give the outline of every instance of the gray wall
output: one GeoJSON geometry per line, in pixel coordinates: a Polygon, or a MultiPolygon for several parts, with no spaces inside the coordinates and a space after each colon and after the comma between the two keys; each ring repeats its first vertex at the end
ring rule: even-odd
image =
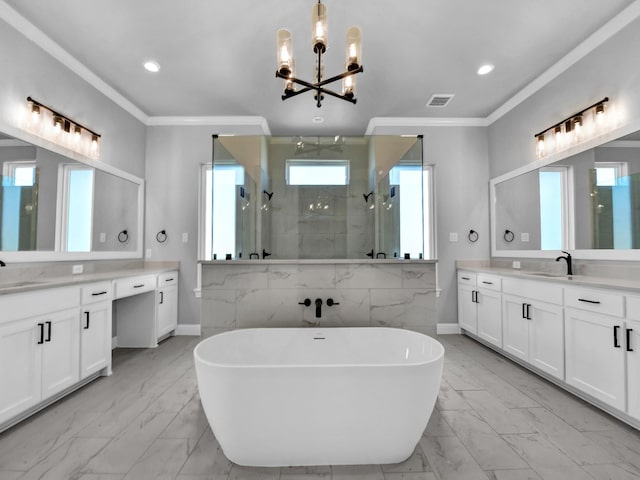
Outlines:
{"type": "Polygon", "coordinates": [[[199,301],[194,294],[197,278],[198,240],[198,207],[201,164],[211,163],[212,153],[212,134],[260,135],[264,133],[260,125],[228,127],[224,128],[214,126],[153,126],[147,128],[146,182],[145,249],[151,249],[151,260],[180,260],[179,305],[179,324],[198,324],[200,320],[200,308],[199,301]],[[167,230],[168,240],[163,244],[156,242],[156,233],[163,229],[167,230]],[[182,233],[188,233],[188,243],[182,243],[182,233]]]}
{"type": "Polygon", "coordinates": [[[534,134],[554,124],[606,96],[610,98],[610,104],[617,106],[619,111],[627,112],[626,124],[640,122],[640,62],[630,60],[640,49],[640,18],[636,20],[522,103],[503,116],[489,127],[490,177],[492,178],[506,173],[536,160],[534,134]]]}
{"type": "Polygon", "coordinates": [[[439,126],[418,128],[414,127],[377,127],[373,134],[424,134],[424,163],[434,165],[434,181],[435,185],[437,282],[441,292],[437,304],[437,323],[457,323],[457,285],[455,263],[456,259],[471,259],[488,258],[490,253],[489,231],[488,186],[489,179],[487,133],[485,127],[467,127],[439,126]],[[479,240],[474,243],[467,241],[467,233],[472,229],[479,233],[479,240]],[[449,242],[449,233],[458,233],[458,242],[449,242]]]}
{"type": "Polygon", "coordinates": [[[31,96],[102,135],[100,160],[137,176],[144,177],[145,139],[145,126],[138,120],[55,59],[34,44],[5,22],[0,19],[0,63],[2,70],[0,77],[0,122],[15,126],[17,108],[25,105],[27,96],[31,96]]]}

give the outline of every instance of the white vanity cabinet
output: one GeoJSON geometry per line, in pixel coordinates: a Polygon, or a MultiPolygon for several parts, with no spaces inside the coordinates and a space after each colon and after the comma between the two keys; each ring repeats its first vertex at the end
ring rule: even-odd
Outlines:
{"type": "Polygon", "coordinates": [[[597,289],[577,288],[565,288],[565,326],[566,382],[599,400],[617,409],[624,411],[626,402],[625,341],[624,298],[622,294],[597,289]]]}
{"type": "Polygon", "coordinates": [[[627,295],[626,302],[627,321],[625,327],[625,350],[627,361],[627,396],[628,414],[636,419],[640,420],[640,296],[632,295],[627,295]]]}
{"type": "Polygon", "coordinates": [[[80,334],[80,378],[83,379],[105,368],[108,374],[111,373],[112,301],[112,283],[108,281],[88,284],[81,287],[80,334]]]}
{"type": "Polygon", "coordinates": [[[494,275],[464,271],[459,271],[458,276],[458,317],[459,327],[501,348],[502,337],[501,324],[501,278],[494,275]]]}
{"type": "Polygon", "coordinates": [[[78,339],[79,333],[78,312],[79,296],[77,287],[51,289],[43,291],[19,293],[0,296],[0,310],[3,314],[0,324],[0,403],[0,424],[1,424],[78,382],[79,378],[79,366],[78,339]]]}
{"type": "Polygon", "coordinates": [[[164,337],[176,329],[178,320],[178,271],[173,271],[158,275],[158,283],[156,293],[156,335],[157,339],[164,337]]]}
{"type": "Polygon", "coordinates": [[[503,298],[502,302],[503,314],[503,350],[529,363],[535,367],[559,379],[564,379],[564,337],[562,295],[562,289],[560,285],[506,277],[503,281],[503,298]]]}

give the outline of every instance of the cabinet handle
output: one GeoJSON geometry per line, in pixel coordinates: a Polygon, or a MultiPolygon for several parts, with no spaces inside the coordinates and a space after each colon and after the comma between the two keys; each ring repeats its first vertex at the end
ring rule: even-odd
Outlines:
{"type": "Polygon", "coordinates": [[[464,276],[460,278],[463,280],[468,280],[466,281],[470,280],[470,277],[469,277],[464,276]]]}
{"type": "Polygon", "coordinates": [[[39,345],[44,343],[44,325],[43,323],[39,323],[37,324],[39,328],[40,338],[38,342],[36,343],[39,344],[39,345]]]}
{"type": "Polygon", "coordinates": [[[613,327],[613,331],[614,345],[615,348],[620,348],[620,345],[618,341],[618,329],[621,327],[617,325],[613,327]]]}
{"type": "Polygon", "coordinates": [[[598,301],[592,300],[580,298],[578,298],[578,301],[593,304],[599,304],[602,302],[598,301]]]}
{"type": "Polygon", "coordinates": [[[164,300],[164,292],[161,291],[160,294],[160,304],[163,304],[164,300]]]}
{"type": "Polygon", "coordinates": [[[479,303],[478,300],[478,296],[477,298],[478,291],[474,290],[472,290],[472,302],[475,303],[479,303]]]}
{"type": "Polygon", "coordinates": [[[493,283],[494,282],[486,281],[482,281],[483,284],[492,285],[493,283]]]}
{"type": "Polygon", "coordinates": [[[97,292],[90,294],[93,296],[99,296],[107,294],[107,291],[100,291],[102,292],[97,292]]]}
{"type": "Polygon", "coordinates": [[[170,282],[174,280],[173,276],[172,278],[169,278],[164,281],[166,282],[170,282]]]}
{"type": "Polygon", "coordinates": [[[631,337],[630,333],[634,330],[630,328],[627,328],[626,331],[626,351],[631,352],[635,351],[631,348],[631,337]]]}
{"type": "Polygon", "coordinates": [[[52,326],[52,322],[50,321],[48,321],[46,322],[47,326],[47,337],[45,341],[46,342],[50,342],[51,340],[52,326]]]}
{"type": "Polygon", "coordinates": [[[86,320],[86,324],[84,328],[85,330],[88,329],[89,329],[90,321],[90,312],[88,311],[85,312],[86,320]]]}
{"type": "Polygon", "coordinates": [[[144,284],[136,284],[138,285],[134,285],[133,288],[139,288],[144,287],[144,284]]]}
{"type": "Polygon", "coordinates": [[[525,319],[527,318],[526,312],[526,308],[527,304],[526,303],[522,303],[522,318],[525,319]]]}
{"type": "Polygon", "coordinates": [[[528,320],[532,320],[531,315],[530,309],[532,305],[530,304],[526,304],[526,319],[528,320]]]}

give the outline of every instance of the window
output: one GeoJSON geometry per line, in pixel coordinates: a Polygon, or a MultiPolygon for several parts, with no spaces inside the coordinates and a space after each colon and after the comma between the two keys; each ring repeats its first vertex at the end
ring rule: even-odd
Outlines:
{"type": "Polygon", "coordinates": [[[561,250],[568,247],[567,189],[567,169],[563,167],[558,168],[549,168],[541,169],[539,173],[540,240],[540,248],[543,250],[561,250]]]}
{"type": "Polygon", "coordinates": [[[344,186],[349,184],[349,160],[286,160],[286,181],[287,185],[298,186],[344,186]]]}
{"type": "Polygon", "coordinates": [[[244,168],[236,164],[217,164],[212,168],[209,163],[201,167],[201,197],[204,202],[201,208],[200,224],[201,236],[200,259],[205,260],[212,260],[212,252],[219,258],[225,258],[227,253],[232,253],[236,251],[236,194],[238,186],[244,185],[244,168]]]}
{"type": "Polygon", "coordinates": [[[74,165],[61,165],[61,186],[59,190],[62,194],[59,204],[60,208],[59,215],[62,219],[59,240],[63,250],[69,252],[91,252],[92,242],[94,185],[94,170],[89,167],[74,165]]]}

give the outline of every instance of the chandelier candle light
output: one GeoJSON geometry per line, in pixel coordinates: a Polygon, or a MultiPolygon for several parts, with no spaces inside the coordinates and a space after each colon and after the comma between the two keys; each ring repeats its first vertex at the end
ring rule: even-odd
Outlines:
{"type": "Polygon", "coordinates": [[[275,76],[284,79],[284,91],[282,101],[308,91],[315,91],[316,107],[320,107],[325,94],[345,100],[355,104],[355,80],[354,75],[364,71],[361,62],[361,32],[359,28],[354,26],[349,28],[346,35],[346,57],[345,72],[324,80],[324,66],[322,62],[322,56],[328,47],[328,34],[327,11],[326,6],[319,0],[312,10],[312,42],[313,50],[317,57],[314,74],[314,83],[308,82],[295,77],[295,62],[292,51],[291,33],[284,28],[277,31],[277,53],[278,69],[275,76]],[[324,87],[324,86],[342,79],[342,95],[324,87]],[[300,85],[305,88],[296,91],[295,84],[300,85]]]}

